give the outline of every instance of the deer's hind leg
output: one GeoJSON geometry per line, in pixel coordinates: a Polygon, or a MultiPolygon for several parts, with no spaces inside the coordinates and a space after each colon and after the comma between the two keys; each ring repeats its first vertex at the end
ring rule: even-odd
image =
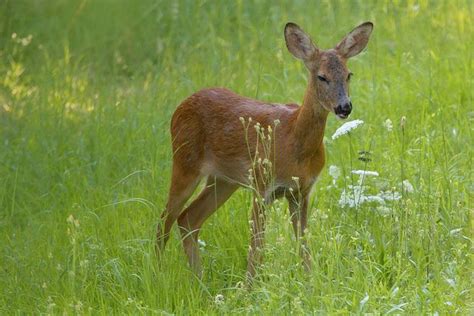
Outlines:
{"type": "Polygon", "coordinates": [[[161,220],[157,228],[157,250],[158,254],[163,250],[169,238],[169,234],[172,226],[179,216],[185,203],[193,193],[201,178],[202,177],[198,171],[192,171],[181,167],[174,162],[168,200],[166,206],[166,207],[161,216],[161,220]]]}
{"type": "Polygon", "coordinates": [[[197,275],[201,277],[202,271],[199,254],[198,235],[201,227],[207,218],[211,215],[235,192],[238,187],[236,184],[232,184],[220,179],[210,176],[207,181],[206,185],[200,194],[182,213],[178,219],[178,223],[182,236],[184,250],[188,258],[190,266],[197,275]]]}
{"type": "Polygon", "coordinates": [[[172,119],[171,129],[173,152],[173,165],[170,189],[167,203],[164,211],[161,216],[161,220],[157,229],[157,249],[159,254],[162,251],[166,244],[172,226],[179,216],[186,202],[192,194],[203,176],[200,171],[203,159],[204,151],[203,143],[204,138],[200,121],[189,109],[190,105],[186,103],[182,103],[175,112],[172,119]]]}

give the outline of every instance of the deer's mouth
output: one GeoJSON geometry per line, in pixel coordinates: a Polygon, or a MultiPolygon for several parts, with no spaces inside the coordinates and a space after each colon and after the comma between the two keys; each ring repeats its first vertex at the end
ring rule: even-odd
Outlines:
{"type": "Polygon", "coordinates": [[[343,119],[344,119],[348,118],[352,110],[352,104],[349,102],[343,106],[339,105],[334,109],[334,112],[338,118],[343,119]]]}
{"type": "Polygon", "coordinates": [[[336,116],[341,119],[343,119],[343,120],[348,118],[350,114],[348,113],[337,113],[336,116]]]}

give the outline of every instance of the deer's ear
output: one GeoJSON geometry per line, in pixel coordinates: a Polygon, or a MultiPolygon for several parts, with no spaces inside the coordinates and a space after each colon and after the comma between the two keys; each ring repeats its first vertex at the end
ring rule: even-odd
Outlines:
{"type": "Polygon", "coordinates": [[[284,32],[287,47],[291,54],[297,58],[301,59],[304,61],[309,61],[314,54],[318,49],[312,42],[309,36],[297,25],[290,22],[286,24],[284,32]]]}
{"type": "Polygon", "coordinates": [[[364,22],[351,31],[336,47],[337,52],[344,58],[349,58],[354,56],[360,53],[366,46],[369,40],[370,35],[373,29],[373,22],[364,22]]]}

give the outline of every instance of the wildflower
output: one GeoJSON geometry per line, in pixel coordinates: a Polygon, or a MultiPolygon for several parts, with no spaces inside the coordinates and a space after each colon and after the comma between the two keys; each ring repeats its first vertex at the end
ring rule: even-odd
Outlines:
{"type": "Polygon", "coordinates": [[[198,243],[201,249],[205,248],[207,244],[206,243],[204,240],[198,239],[198,243]]]}
{"type": "Polygon", "coordinates": [[[27,36],[27,37],[20,39],[20,43],[24,46],[28,46],[31,43],[32,37],[31,33],[30,35],[27,36]]]}
{"type": "Polygon", "coordinates": [[[383,125],[384,125],[384,127],[388,130],[386,131],[391,132],[393,129],[393,124],[391,120],[390,119],[386,119],[383,125]]]}
{"type": "Polygon", "coordinates": [[[375,171],[361,170],[352,170],[352,173],[357,175],[364,176],[375,176],[375,177],[379,176],[379,173],[375,171]]]}
{"type": "Polygon", "coordinates": [[[376,209],[376,210],[380,215],[384,217],[389,215],[391,213],[391,209],[385,206],[378,206],[376,209]]]}
{"type": "Polygon", "coordinates": [[[379,193],[378,196],[387,201],[395,201],[400,199],[401,197],[400,193],[395,191],[383,191],[379,193]]]}
{"type": "Polygon", "coordinates": [[[239,117],[239,119],[241,123],[245,123],[245,119],[243,117],[239,117]]]}
{"type": "Polygon", "coordinates": [[[402,116],[400,122],[400,127],[403,129],[405,127],[406,123],[406,116],[402,116]]]}
{"type": "Polygon", "coordinates": [[[215,304],[218,305],[222,305],[224,303],[224,299],[225,299],[223,295],[221,294],[217,294],[214,299],[215,304]]]}
{"type": "Polygon", "coordinates": [[[275,119],[277,120],[274,120],[274,125],[276,126],[280,124],[280,120],[279,119],[275,119]]]}
{"type": "Polygon", "coordinates": [[[294,182],[298,184],[299,182],[299,177],[293,176],[292,179],[294,182]]]}
{"type": "Polygon", "coordinates": [[[334,165],[331,165],[329,168],[329,173],[332,178],[333,178],[334,182],[338,179],[341,174],[340,168],[334,165]]]}
{"type": "Polygon", "coordinates": [[[406,179],[404,181],[403,179],[402,186],[403,190],[408,193],[412,193],[414,192],[414,188],[412,184],[406,179]]]}
{"type": "Polygon", "coordinates": [[[339,127],[336,131],[332,136],[333,141],[334,140],[343,135],[346,134],[352,130],[356,128],[360,125],[364,123],[362,120],[355,120],[344,123],[341,127],[339,127]]]}

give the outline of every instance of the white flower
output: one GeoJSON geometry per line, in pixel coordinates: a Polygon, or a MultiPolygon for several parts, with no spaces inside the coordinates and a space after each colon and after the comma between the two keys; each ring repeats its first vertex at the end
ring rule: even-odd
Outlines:
{"type": "Polygon", "coordinates": [[[402,186],[403,190],[408,193],[412,193],[414,192],[414,188],[412,184],[408,181],[410,180],[405,179],[404,181],[403,179],[402,186]]]}
{"type": "Polygon", "coordinates": [[[395,201],[400,199],[401,197],[400,193],[395,191],[383,191],[378,194],[379,198],[380,197],[386,201],[395,201]]]}
{"type": "Polygon", "coordinates": [[[361,170],[352,170],[352,173],[355,174],[362,176],[375,176],[375,177],[379,176],[379,173],[375,171],[361,170]]]}
{"type": "Polygon", "coordinates": [[[221,294],[217,294],[215,297],[214,301],[216,305],[220,305],[224,303],[224,296],[221,294]]]}
{"type": "MultiPolygon", "coordinates": [[[[379,214],[380,215],[384,217],[388,216],[391,212],[391,209],[389,207],[381,205],[376,208],[376,210],[379,214]]],[[[394,295],[396,293],[394,289],[394,292],[391,294],[394,295]]],[[[398,291],[398,289],[395,290],[398,291]]]]}
{"type": "Polygon", "coordinates": [[[340,168],[334,165],[331,165],[329,168],[329,173],[331,177],[332,177],[334,181],[338,179],[341,174],[340,168]]]}
{"type": "Polygon", "coordinates": [[[355,120],[344,123],[341,127],[339,127],[336,131],[332,136],[333,141],[334,140],[343,135],[346,134],[352,130],[356,128],[360,125],[364,123],[362,120],[355,120]]]}
{"type": "Polygon", "coordinates": [[[385,200],[381,197],[376,195],[370,195],[368,196],[362,196],[364,203],[365,201],[370,202],[375,202],[383,205],[385,204],[385,200]]]}
{"type": "Polygon", "coordinates": [[[198,239],[198,243],[201,249],[206,247],[207,243],[206,245],[206,242],[200,239],[198,239]]]}
{"type": "Polygon", "coordinates": [[[393,124],[391,120],[390,119],[386,119],[383,125],[384,125],[384,127],[388,130],[386,131],[391,132],[393,129],[393,124]]]}

